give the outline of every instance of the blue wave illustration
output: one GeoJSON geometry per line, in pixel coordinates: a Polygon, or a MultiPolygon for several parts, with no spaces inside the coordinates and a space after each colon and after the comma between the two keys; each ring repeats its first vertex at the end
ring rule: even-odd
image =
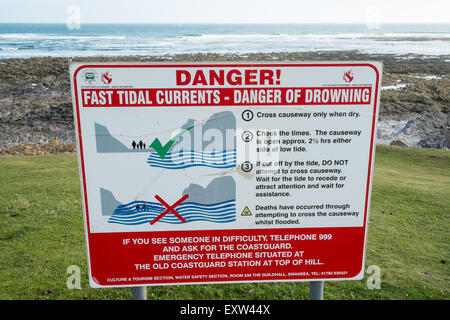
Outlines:
{"type": "MultiPolygon", "coordinates": [[[[202,204],[194,202],[183,202],[174,209],[186,220],[186,223],[199,221],[203,221],[217,223],[228,223],[236,220],[236,210],[235,199],[230,200],[213,204],[202,204]]],[[[124,225],[136,225],[149,223],[167,209],[160,202],[134,201],[127,204],[119,205],[107,222],[124,225]]],[[[157,222],[169,223],[170,224],[179,224],[184,223],[171,212],[169,212],[157,222]]]]}
{"type": "Polygon", "coordinates": [[[180,150],[181,151],[172,153],[168,152],[162,160],[157,152],[152,152],[147,159],[147,163],[152,167],[158,167],[168,169],[181,169],[189,167],[201,166],[215,168],[231,168],[236,166],[236,150],[225,150],[221,152],[202,152],[191,150],[190,151],[180,150]]]}

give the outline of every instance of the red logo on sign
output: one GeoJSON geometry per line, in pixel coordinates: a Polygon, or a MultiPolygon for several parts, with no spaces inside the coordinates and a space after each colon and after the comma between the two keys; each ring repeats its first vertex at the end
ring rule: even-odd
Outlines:
{"type": "Polygon", "coordinates": [[[350,69],[349,71],[345,72],[343,76],[344,81],[348,83],[350,83],[354,78],[353,74],[350,69]]]}
{"type": "Polygon", "coordinates": [[[108,72],[102,74],[101,78],[102,82],[106,84],[107,85],[109,85],[111,83],[112,79],[111,75],[109,74],[109,70],[108,72]]]}

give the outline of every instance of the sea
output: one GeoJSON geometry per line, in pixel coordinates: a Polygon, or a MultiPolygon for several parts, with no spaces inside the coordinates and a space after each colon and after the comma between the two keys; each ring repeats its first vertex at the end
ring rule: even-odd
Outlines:
{"type": "Polygon", "coordinates": [[[84,24],[76,25],[56,24],[0,23],[0,58],[60,57],[107,56],[161,56],[181,54],[207,53],[228,54],[269,53],[292,52],[357,50],[361,53],[434,56],[450,54],[450,24],[382,24],[378,25],[362,24],[84,24]]]}

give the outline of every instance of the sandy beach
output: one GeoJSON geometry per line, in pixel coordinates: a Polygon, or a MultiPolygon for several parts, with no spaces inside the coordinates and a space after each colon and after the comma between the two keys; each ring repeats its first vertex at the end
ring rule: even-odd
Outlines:
{"type": "MultiPolygon", "coordinates": [[[[186,54],[170,56],[132,57],[111,57],[77,58],[72,61],[129,61],[152,62],[194,61],[308,61],[369,60],[383,61],[384,67],[380,114],[377,143],[431,148],[450,149],[450,56],[388,55],[363,54],[356,51],[327,51],[325,52],[278,53],[258,53],[241,55],[205,54],[186,54]]],[[[30,58],[28,59],[0,59],[0,155],[34,155],[63,152],[74,152],[76,148],[75,143],[69,75],[69,58],[30,58]]]]}

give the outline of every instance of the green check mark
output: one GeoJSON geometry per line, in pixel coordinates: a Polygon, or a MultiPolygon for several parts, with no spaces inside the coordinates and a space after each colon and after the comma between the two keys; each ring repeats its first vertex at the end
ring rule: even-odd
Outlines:
{"type": "Polygon", "coordinates": [[[178,134],[171,139],[163,146],[158,138],[155,138],[153,142],[151,143],[150,148],[153,148],[159,155],[162,160],[165,156],[171,147],[176,141],[178,138],[193,128],[195,126],[191,126],[178,134]]]}

